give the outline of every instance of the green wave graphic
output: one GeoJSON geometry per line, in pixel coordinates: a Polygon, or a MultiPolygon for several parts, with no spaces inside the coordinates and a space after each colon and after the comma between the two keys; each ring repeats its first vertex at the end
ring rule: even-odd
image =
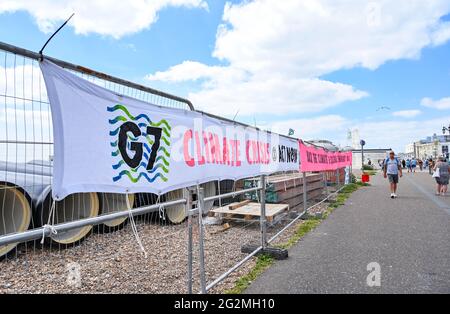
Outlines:
{"type": "Polygon", "coordinates": [[[164,151],[163,152],[166,156],[166,157],[170,158],[170,154],[165,147],[161,146],[159,149],[160,151],[164,151]]]}
{"type": "Polygon", "coordinates": [[[159,155],[156,159],[156,162],[161,161],[163,162],[166,167],[168,167],[170,164],[166,159],[165,157],[160,155],[160,157],[159,155]]]}
{"type": "Polygon", "coordinates": [[[130,114],[130,113],[126,107],[120,104],[118,104],[113,107],[113,108],[108,107],[108,111],[113,112],[117,110],[120,110],[124,112],[129,119],[133,120],[137,120],[141,118],[144,118],[147,122],[151,124],[151,122],[149,118],[145,115],[134,116],[130,114]]]}
{"type": "Polygon", "coordinates": [[[171,128],[167,121],[164,119],[160,120],[159,122],[155,123],[151,123],[152,126],[156,126],[157,127],[161,126],[161,124],[164,124],[167,129],[170,130],[171,130],[171,128]]]}
{"type": "Polygon", "coordinates": [[[170,134],[167,130],[166,128],[162,128],[163,132],[166,136],[170,138],[170,134]]]}
{"type": "Polygon", "coordinates": [[[170,141],[167,140],[166,137],[162,136],[161,139],[162,140],[163,140],[166,145],[169,146],[170,146],[170,141]]]}
{"type": "Polygon", "coordinates": [[[150,146],[154,144],[154,142],[151,137],[152,136],[148,135],[146,137],[147,141],[150,145],[150,146]]]}

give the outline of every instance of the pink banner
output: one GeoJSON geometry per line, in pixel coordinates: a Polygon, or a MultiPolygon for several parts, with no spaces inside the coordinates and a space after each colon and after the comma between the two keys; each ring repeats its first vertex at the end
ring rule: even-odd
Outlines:
{"type": "Polygon", "coordinates": [[[315,171],[334,170],[348,166],[351,166],[352,162],[352,152],[333,152],[327,151],[322,148],[317,148],[313,146],[306,146],[300,139],[299,143],[300,155],[300,172],[315,171]]]}

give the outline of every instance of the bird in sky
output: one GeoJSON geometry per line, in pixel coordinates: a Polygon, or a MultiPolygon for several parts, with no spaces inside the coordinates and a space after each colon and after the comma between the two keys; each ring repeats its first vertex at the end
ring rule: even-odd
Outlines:
{"type": "Polygon", "coordinates": [[[376,110],[377,112],[380,111],[387,110],[391,110],[391,108],[386,106],[382,106],[380,107],[376,110]]]}

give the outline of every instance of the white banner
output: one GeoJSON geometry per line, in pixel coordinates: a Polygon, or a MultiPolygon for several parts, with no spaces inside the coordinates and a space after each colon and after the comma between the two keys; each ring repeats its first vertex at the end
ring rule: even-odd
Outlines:
{"type": "Polygon", "coordinates": [[[54,166],[53,197],[59,200],[72,193],[79,192],[101,192],[124,193],[147,192],[160,194],[179,188],[216,180],[237,179],[282,171],[299,170],[299,147],[297,141],[285,137],[213,118],[200,113],[186,110],[161,107],[117,94],[80,78],[44,59],[41,64],[52,111],[54,142],[54,166]]]}

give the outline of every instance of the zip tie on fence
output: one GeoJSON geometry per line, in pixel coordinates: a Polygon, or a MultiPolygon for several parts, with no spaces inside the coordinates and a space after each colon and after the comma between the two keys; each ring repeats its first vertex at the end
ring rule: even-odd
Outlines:
{"type": "Polygon", "coordinates": [[[40,242],[42,244],[44,244],[46,231],[50,230],[50,234],[57,235],[57,231],[53,225],[54,223],[55,210],[56,202],[57,201],[53,200],[49,214],[49,216],[47,220],[47,224],[44,224],[43,229],[42,238],[40,242]],[[51,225],[50,223],[51,220],[51,225]]]}
{"type": "Polygon", "coordinates": [[[126,201],[130,222],[132,230],[139,247],[144,254],[144,258],[147,258],[148,255],[145,249],[139,236],[137,228],[131,209],[131,206],[128,195],[127,193],[126,201]]]}

